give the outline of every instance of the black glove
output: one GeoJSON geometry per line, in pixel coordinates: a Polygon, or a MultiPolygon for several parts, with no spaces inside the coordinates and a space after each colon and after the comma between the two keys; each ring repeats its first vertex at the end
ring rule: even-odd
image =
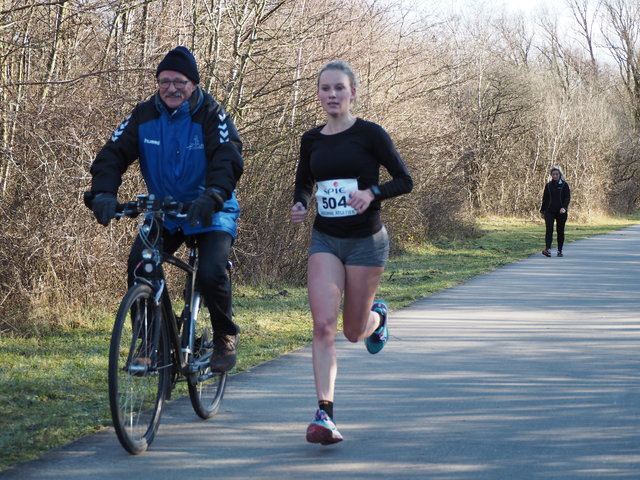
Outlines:
{"type": "Polygon", "coordinates": [[[213,213],[220,211],[223,207],[224,201],[219,193],[213,189],[207,189],[194,200],[187,213],[186,221],[193,227],[197,225],[199,219],[202,221],[202,225],[204,228],[211,226],[212,218],[213,213]]]}
{"type": "Polygon", "coordinates": [[[107,226],[111,220],[115,217],[116,211],[117,200],[114,194],[110,193],[99,193],[94,198],[92,202],[92,210],[97,221],[103,226],[107,226]]]}

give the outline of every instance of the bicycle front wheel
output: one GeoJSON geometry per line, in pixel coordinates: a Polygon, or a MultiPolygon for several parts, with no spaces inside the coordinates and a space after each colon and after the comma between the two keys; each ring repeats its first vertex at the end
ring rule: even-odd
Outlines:
{"type": "Polygon", "coordinates": [[[193,311],[195,336],[193,351],[193,361],[199,371],[188,381],[189,396],[193,407],[197,415],[203,419],[208,419],[214,416],[219,409],[225,390],[227,378],[227,372],[212,372],[209,365],[210,360],[213,350],[213,338],[211,321],[208,309],[203,308],[200,293],[196,291],[194,295],[194,306],[193,311]]]}
{"type": "Polygon", "coordinates": [[[117,313],[112,334],[109,357],[109,396],[112,419],[117,436],[123,447],[132,454],[138,454],[145,451],[151,443],[158,428],[166,390],[170,377],[168,339],[162,324],[161,309],[156,306],[152,289],[148,285],[136,284],[126,294],[117,313]]]}

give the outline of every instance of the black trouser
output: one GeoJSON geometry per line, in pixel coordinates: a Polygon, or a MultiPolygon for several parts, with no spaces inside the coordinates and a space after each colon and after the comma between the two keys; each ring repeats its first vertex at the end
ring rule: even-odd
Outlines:
{"type": "MultiPolygon", "coordinates": [[[[235,335],[239,334],[239,327],[232,321],[232,301],[231,282],[227,270],[227,264],[233,239],[229,234],[219,231],[212,231],[194,235],[198,248],[199,260],[197,276],[198,287],[210,312],[213,330],[216,334],[229,335],[235,335]]],[[[165,254],[173,254],[184,242],[186,238],[185,234],[180,230],[173,233],[163,230],[163,249],[165,254]]],[[[141,253],[144,247],[139,235],[132,246],[128,261],[128,286],[132,285],[134,281],[134,270],[141,260],[141,253]]]]}
{"type": "Polygon", "coordinates": [[[562,250],[564,242],[564,233],[566,221],[568,216],[567,212],[563,213],[546,211],[544,214],[546,227],[545,241],[547,250],[551,248],[553,238],[554,222],[556,222],[557,240],[558,250],[562,250]]]}

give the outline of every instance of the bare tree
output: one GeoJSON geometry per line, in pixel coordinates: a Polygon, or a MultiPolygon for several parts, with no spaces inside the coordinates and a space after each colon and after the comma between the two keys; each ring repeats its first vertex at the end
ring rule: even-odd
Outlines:
{"type": "Polygon", "coordinates": [[[576,29],[580,38],[584,45],[594,72],[598,71],[598,62],[596,57],[595,48],[594,30],[601,4],[600,0],[594,3],[592,0],[566,0],[576,24],[576,29]]]}
{"type": "Polygon", "coordinates": [[[602,4],[605,16],[604,33],[605,42],[611,54],[616,62],[628,96],[630,107],[634,121],[635,129],[640,131],[640,58],[639,54],[640,28],[640,4],[632,0],[604,0],[602,4]]]}

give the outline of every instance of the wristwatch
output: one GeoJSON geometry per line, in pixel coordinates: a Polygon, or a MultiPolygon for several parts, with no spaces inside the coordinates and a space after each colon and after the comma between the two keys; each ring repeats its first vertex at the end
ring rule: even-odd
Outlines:
{"type": "Polygon", "coordinates": [[[374,185],[370,186],[370,189],[374,195],[375,199],[379,199],[381,196],[381,192],[378,186],[377,185],[374,185]]]}

